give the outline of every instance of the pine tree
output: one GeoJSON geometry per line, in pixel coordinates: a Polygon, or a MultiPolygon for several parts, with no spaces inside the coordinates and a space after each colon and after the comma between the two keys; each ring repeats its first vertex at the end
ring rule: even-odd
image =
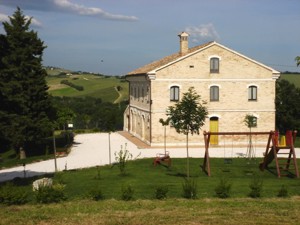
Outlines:
{"type": "Polygon", "coordinates": [[[0,95],[1,99],[0,114],[0,127],[3,137],[11,146],[17,150],[22,146],[30,154],[37,151],[38,146],[42,143],[44,138],[52,134],[52,124],[51,119],[54,114],[53,108],[47,92],[48,87],[45,80],[46,72],[42,66],[42,59],[43,51],[46,47],[43,42],[38,37],[37,32],[30,30],[31,19],[26,18],[19,7],[15,12],[8,22],[3,22],[3,24],[6,35],[1,35],[0,41],[1,45],[0,70],[0,95]]]}

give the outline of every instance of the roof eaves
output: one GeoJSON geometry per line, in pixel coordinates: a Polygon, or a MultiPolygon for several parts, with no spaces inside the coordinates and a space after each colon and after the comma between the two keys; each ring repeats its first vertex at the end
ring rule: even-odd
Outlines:
{"type": "Polygon", "coordinates": [[[156,74],[156,72],[171,65],[180,61],[193,55],[210,47],[216,43],[214,40],[213,42],[209,42],[200,46],[196,46],[190,49],[189,53],[186,54],[175,59],[176,60],[171,61],[168,63],[154,69],[148,72],[147,74],[156,74]]]}
{"type": "Polygon", "coordinates": [[[252,62],[269,70],[272,71],[273,74],[280,74],[280,72],[266,65],[259,62],[244,55],[229,48],[216,42],[215,43],[215,44],[222,48],[223,48],[235,54],[248,60],[252,62]]]}

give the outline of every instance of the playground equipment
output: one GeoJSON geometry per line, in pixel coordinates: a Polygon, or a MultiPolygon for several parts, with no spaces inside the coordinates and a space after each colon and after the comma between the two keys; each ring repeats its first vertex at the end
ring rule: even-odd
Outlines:
{"type": "Polygon", "coordinates": [[[295,170],[295,175],[298,179],[299,177],[299,173],[297,165],[297,159],[296,157],[294,145],[296,137],[297,131],[287,131],[285,137],[285,142],[287,143],[282,142],[278,145],[278,132],[272,132],[269,137],[263,162],[261,162],[259,166],[260,170],[264,171],[264,169],[267,169],[269,164],[275,159],[276,169],[278,177],[291,175],[291,170],[295,170]]]}
{"type": "Polygon", "coordinates": [[[155,158],[153,162],[154,166],[156,166],[158,164],[166,163],[169,168],[171,165],[171,159],[168,151],[166,151],[165,154],[162,154],[158,153],[155,158]]]}
{"type": "MultiPolygon", "coordinates": [[[[294,147],[294,143],[297,131],[291,131],[287,132],[286,139],[286,145],[284,146],[278,144],[278,133],[273,131],[267,132],[208,132],[204,131],[205,152],[203,165],[202,170],[207,173],[208,176],[211,176],[209,153],[210,139],[212,135],[245,135],[250,137],[250,141],[253,135],[268,135],[268,140],[266,148],[266,151],[264,155],[264,159],[262,163],[260,163],[259,167],[262,171],[267,168],[270,163],[275,159],[276,169],[278,177],[284,176],[283,171],[290,172],[292,166],[295,171],[295,175],[298,179],[299,175],[297,165],[297,161],[294,147]],[[279,154],[282,157],[278,157],[279,154]]],[[[253,157],[253,145],[252,140],[248,145],[247,153],[247,157],[253,157]]]]}

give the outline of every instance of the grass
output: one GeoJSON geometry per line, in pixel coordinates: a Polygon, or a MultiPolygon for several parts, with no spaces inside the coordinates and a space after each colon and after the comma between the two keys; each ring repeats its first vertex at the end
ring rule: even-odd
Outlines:
{"type": "Polygon", "coordinates": [[[13,167],[18,166],[22,166],[23,164],[27,164],[40,161],[51,159],[54,157],[53,154],[38,156],[28,157],[25,159],[21,159],[20,160],[19,155],[16,154],[14,150],[10,150],[5,152],[0,155],[1,156],[0,169],[10,168],[13,167]]]}
{"type": "Polygon", "coordinates": [[[84,97],[87,96],[91,97],[100,98],[106,102],[113,102],[117,103],[124,100],[128,99],[128,83],[123,81],[117,77],[112,77],[106,78],[103,76],[89,75],[85,74],[83,75],[73,75],[65,77],[51,76],[47,76],[47,82],[49,86],[49,93],[54,96],[80,97],[84,97]],[[71,87],[59,83],[63,80],[67,80],[75,84],[75,85],[79,85],[84,87],[84,91],[79,91],[71,87]],[[115,87],[120,86],[121,88],[120,92],[117,91],[115,87]]]}
{"type": "Polygon", "coordinates": [[[291,83],[293,83],[296,87],[300,88],[300,74],[283,74],[285,73],[281,74],[280,79],[284,79],[290,82],[291,83]]]}
{"type": "MultiPolygon", "coordinates": [[[[129,162],[127,166],[127,172],[126,176],[121,176],[117,166],[112,167],[108,165],[99,167],[70,171],[59,172],[54,176],[54,180],[62,182],[66,185],[65,191],[68,199],[65,203],[42,205],[32,202],[22,206],[1,206],[0,215],[1,219],[0,224],[157,224],[251,224],[293,224],[300,219],[300,214],[296,212],[300,211],[300,180],[288,177],[279,178],[268,171],[260,172],[257,167],[261,159],[257,159],[249,163],[243,158],[233,159],[232,164],[224,164],[224,159],[211,159],[211,166],[212,176],[208,177],[198,166],[202,164],[203,159],[190,158],[191,177],[197,182],[198,199],[194,200],[186,200],[182,198],[182,185],[186,171],[186,159],[173,159],[171,168],[152,165],[153,159],[141,159],[129,162]],[[232,185],[230,199],[222,200],[216,197],[214,190],[219,183],[221,178],[227,179],[232,185]],[[262,199],[252,199],[248,197],[250,191],[249,185],[255,176],[263,180],[262,199]],[[134,201],[121,201],[121,188],[130,184],[134,190],[134,201]],[[95,186],[102,190],[105,200],[96,202],[87,198],[87,194],[95,186]],[[154,200],[155,187],[163,185],[168,187],[167,200],[154,200]],[[280,198],[276,197],[283,184],[287,188],[290,198],[280,198]]],[[[31,192],[31,183],[35,178],[30,178],[23,182],[25,189],[31,192]]],[[[273,172],[274,164],[270,166],[273,172]]]]}
{"type": "Polygon", "coordinates": [[[287,199],[277,199],[255,200],[246,198],[222,200],[216,199],[186,200],[181,199],[153,200],[141,200],[128,202],[113,200],[108,200],[97,202],[82,200],[75,201],[58,204],[44,205],[36,205],[14,206],[1,208],[0,213],[1,220],[0,224],[43,224],[47,225],[64,224],[79,224],[86,225],[95,224],[104,225],[129,224],[133,225],[144,224],[172,224],[176,225],[187,224],[229,224],[233,225],[248,224],[262,224],[266,225],[273,224],[296,224],[300,217],[300,201],[299,197],[287,199]]]}
{"type": "MultiPolygon", "coordinates": [[[[300,219],[300,214],[296,212],[300,211],[300,180],[286,177],[278,179],[275,175],[267,171],[261,173],[258,169],[259,159],[248,164],[245,159],[233,159],[232,164],[224,164],[224,159],[211,159],[212,177],[207,177],[198,166],[204,161],[193,158],[190,161],[192,178],[197,182],[198,196],[197,200],[187,200],[182,198],[182,186],[186,163],[186,159],[173,159],[171,168],[152,165],[153,159],[141,159],[128,162],[127,175],[121,176],[117,167],[104,166],[79,170],[60,172],[54,176],[54,180],[63,182],[66,186],[67,201],[62,203],[45,205],[31,203],[21,206],[1,206],[0,215],[1,219],[0,224],[137,224],[251,224],[293,224],[300,219]],[[232,191],[229,199],[223,200],[216,197],[214,190],[219,183],[221,178],[227,179],[232,185],[232,191]],[[263,180],[262,199],[253,199],[248,197],[250,183],[256,175],[263,180]],[[134,201],[120,201],[121,190],[124,185],[131,185],[134,190],[134,201]],[[102,190],[105,200],[97,202],[87,198],[87,193],[94,187],[98,187],[102,190]],[[159,185],[166,185],[169,191],[165,200],[154,200],[154,189],[159,185]],[[282,185],[286,186],[290,197],[286,198],[276,198],[278,192],[282,185]]],[[[24,184],[26,189],[31,192],[31,183],[35,178],[29,178],[24,184]]]]}
{"type": "MultiPolygon", "coordinates": [[[[153,199],[155,188],[159,185],[163,185],[167,186],[169,190],[168,195],[169,198],[180,198],[182,195],[182,185],[186,172],[186,159],[173,159],[171,168],[169,169],[163,166],[152,166],[152,159],[139,159],[141,160],[130,161],[127,166],[127,173],[124,177],[120,175],[118,167],[104,166],[86,169],[60,172],[54,176],[54,180],[59,180],[66,184],[66,194],[69,200],[81,199],[85,197],[92,187],[98,187],[102,190],[103,194],[106,199],[120,199],[122,186],[131,185],[134,189],[134,199],[153,199]]],[[[250,190],[249,185],[253,178],[257,176],[263,180],[263,189],[262,196],[266,198],[275,197],[283,184],[287,187],[289,195],[294,196],[300,195],[300,180],[284,177],[279,179],[272,172],[275,172],[274,163],[271,167],[271,172],[267,171],[260,172],[258,168],[259,159],[248,164],[245,159],[233,159],[233,164],[224,164],[224,159],[211,159],[211,170],[212,176],[208,177],[201,169],[202,159],[191,158],[190,162],[191,168],[191,177],[198,183],[198,198],[210,198],[215,197],[214,189],[219,183],[221,178],[227,179],[232,185],[232,192],[231,197],[236,198],[240,198],[247,197],[250,190]]],[[[32,189],[29,184],[28,189],[32,189]]]]}

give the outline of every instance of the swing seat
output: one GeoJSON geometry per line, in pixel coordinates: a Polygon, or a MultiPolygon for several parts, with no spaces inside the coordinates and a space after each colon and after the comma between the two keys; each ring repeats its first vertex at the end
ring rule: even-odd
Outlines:
{"type": "Polygon", "coordinates": [[[233,162],[232,158],[225,158],[224,160],[224,164],[232,164],[232,160],[233,162]]]}

